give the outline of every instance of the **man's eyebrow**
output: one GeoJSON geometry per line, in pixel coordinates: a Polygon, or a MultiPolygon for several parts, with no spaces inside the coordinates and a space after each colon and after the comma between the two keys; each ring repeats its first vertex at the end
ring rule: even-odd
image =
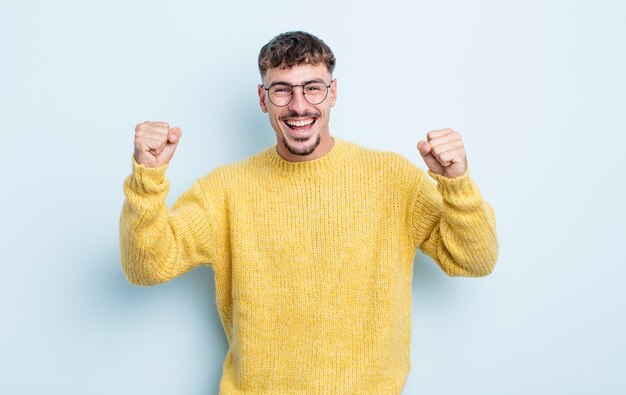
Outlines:
{"type": "Polygon", "coordinates": [[[311,83],[324,83],[325,85],[325,81],[323,79],[319,78],[316,78],[318,79],[309,80],[304,82],[303,85],[305,85],[311,83]]]}
{"type": "Polygon", "coordinates": [[[268,87],[268,88],[276,85],[285,85],[289,86],[293,85],[289,83],[284,81],[274,81],[276,82],[272,82],[268,87]]]}
{"type": "MultiPolygon", "coordinates": [[[[294,84],[284,81],[276,81],[271,83],[268,87],[269,88],[276,85],[281,85],[294,86],[294,84]]],[[[317,79],[308,80],[302,83],[302,85],[305,85],[311,83],[322,83],[326,84],[324,80],[320,78],[315,78],[317,79]]],[[[295,85],[299,85],[300,84],[295,84],[295,85]]]]}

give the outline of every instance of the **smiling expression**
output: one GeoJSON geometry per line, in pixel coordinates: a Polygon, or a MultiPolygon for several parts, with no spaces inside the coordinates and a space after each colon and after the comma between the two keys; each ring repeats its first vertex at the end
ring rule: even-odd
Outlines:
{"type": "Polygon", "coordinates": [[[286,106],[282,107],[275,106],[268,98],[265,90],[262,85],[258,88],[261,110],[267,113],[277,138],[277,147],[279,155],[288,161],[305,161],[319,158],[332,150],[333,142],[329,132],[329,124],[330,108],[334,106],[336,99],[336,80],[333,80],[325,65],[321,64],[317,65],[305,64],[286,69],[272,68],[267,70],[263,79],[263,86],[268,87],[279,82],[294,85],[300,85],[313,81],[319,81],[325,84],[331,84],[326,99],[317,105],[312,105],[304,98],[301,87],[294,88],[292,101],[286,106]]]}

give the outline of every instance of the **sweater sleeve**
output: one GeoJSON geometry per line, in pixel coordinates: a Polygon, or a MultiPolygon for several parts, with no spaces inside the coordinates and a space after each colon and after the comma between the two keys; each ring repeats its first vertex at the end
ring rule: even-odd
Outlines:
{"type": "Polygon", "coordinates": [[[156,168],[149,168],[137,163],[133,156],[132,165],[132,174],[125,180],[123,189],[126,197],[120,217],[120,244],[122,268],[128,280],[135,285],[154,285],[166,282],[203,264],[209,264],[215,258],[213,242],[215,238],[213,214],[200,179],[174,203],[170,211],[167,207],[165,201],[169,188],[169,183],[165,177],[166,165],[156,168]]]}
{"type": "Polygon", "coordinates": [[[448,178],[429,171],[428,174],[438,182],[436,186],[428,179],[423,171],[419,170],[417,184],[411,209],[413,238],[416,247],[433,258],[446,274],[453,276],[477,277],[489,275],[493,270],[498,256],[498,246],[494,210],[482,197],[477,186],[469,176],[469,171],[455,178],[448,178]]]}

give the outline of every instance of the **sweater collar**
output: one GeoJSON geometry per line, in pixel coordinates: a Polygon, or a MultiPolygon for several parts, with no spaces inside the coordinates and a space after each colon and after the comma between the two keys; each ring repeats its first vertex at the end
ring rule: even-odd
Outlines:
{"type": "Polygon", "coordinates": [[[337,137],[333,136],[334,144],[330,151],[323,156],[317,159],[301,162],[294,162],[286,160],[280,156],[277,150],[277,144],[266,150],[265,155],[267,161],[272,169],[284,175],[297,176],[309,176],[320,175],[328,173],[337,168],[345,156],[347,145],[345,141],[337,137]]]}

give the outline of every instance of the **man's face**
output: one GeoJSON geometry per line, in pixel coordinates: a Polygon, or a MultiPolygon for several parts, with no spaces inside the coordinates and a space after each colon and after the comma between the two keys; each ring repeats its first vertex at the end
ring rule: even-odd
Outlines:
{"type": "Polygon", "coordinates": [[[271,124],[276,134],[279,154],[284,158],[291,161],[305,161],[319,158],[328,152],[334,145],[329,133],[329,124],[330,108],[334,106],[336,99],[336,81],[331,81],[331,76],[324,64],[314,65],[307,64],[292,67],[288,69],[272,68],[267,70],[262,84],[267,88],[277,83],[284,83],[290,85],[303,85],[309,82],[318,81],[331,86],[325,99],[321,103],[314,105],[308,102],[303,95],[303,87],[293,87],[293,96],[289,104],[283,107],[276,106],[269,100],[268,95],[261,85],[258,89],[261,111],[268,113],[271,124]]]}

